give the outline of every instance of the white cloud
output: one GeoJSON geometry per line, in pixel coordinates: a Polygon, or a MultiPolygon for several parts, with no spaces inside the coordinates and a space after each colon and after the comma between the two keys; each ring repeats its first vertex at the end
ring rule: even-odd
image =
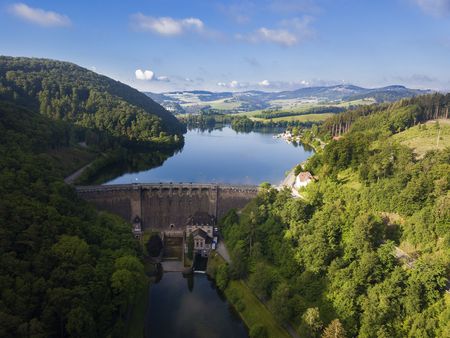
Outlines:
{"type": "Polygon", "coordinates": [[[145,70],[137,69],[135,72],[135,76],[137,80],[144,80],[151,81],[154,77],[154,72],[150,70],[145,70]]]}
{"type": "Polygon", "coordinates": [[[450,0],[413,0],[423,11],[429,14],[440,17],[443,16],[450,14],[450,0]]]}
{"type": "Polygon", "coordinates": [[[217,86],[222,87],[233,89],[246,88],[250,85],[246,82],[241,82],[234,80],[233,80],[229,82],[219,82],[218,81],[217,86]]]}
{"type": "Polygon", "coordinates": [[[200,19],[196,18],[175,19],[170,17],[158,17],[146,16],[141,13],[137,13],[131,17],[133,26],[140,30],[153,32],[153,33],[164,36],[175,36],[183,34],[189,31],[194,32],[200,33],[204,31],[204,23],[200,19]]]}
{"type": "Polygon", "coordinates": [[[314,33],[310,26],[313,20],[312,17],[306,16],[300,18],[296,18],[289,20],[285,20],[281,22],[278,28],[272,28],[262,27],[251,33],[247,34],[238,34],[236,37],[237,39],[255,43],[265,42],[278,44],[282,46],[289,47],[297,44],[312,37],[314,33]]]}
{"type": "Polygon", "coordinates": [[[234,80],[229,83],[229,87],[234,88],[239,87],[239,85],[240,85],[238,81],[234,80]]]}
{"type": "Polygon", "coordinates": [[[9,6],[9,11],[16,16],[21,18],[32,23],[47,27],[67,26],[71,26],[71,21],[68,16],[64,15],[51,11],[47,11],[42,9],[29,7],[28,5],[21,3],[17,3],[9,6]]]}
{"type": "Polygon", "coordinates": [[[166,76],[157,76],[156,79],[157,81],[168,82],[171,80],[166,76]]]}
{"type": "Polygon", "coordinates": [[[292,46],[298,42],[297,36],[287,30],[283,29],[270,29],[263,27],[258,29],[256,35],[253,37],[257,40],[272,42],[287,46],[292,46]]]}
{"type": "Polygon", "coordinates": [[[156,76],[154,72],[150,70],[145,70],[137,69],[135,72],[135,77],[137,80],[150,81],[169,82],[170,82],[170,80],[168,76],[164,76],[162,75],[156,76]]]}
{"type": "Polygon", "coordinates": [[[267,87],[271,85],[271,84],[268,80],[264,80],[258,83],[259,86],[267,87]]]}

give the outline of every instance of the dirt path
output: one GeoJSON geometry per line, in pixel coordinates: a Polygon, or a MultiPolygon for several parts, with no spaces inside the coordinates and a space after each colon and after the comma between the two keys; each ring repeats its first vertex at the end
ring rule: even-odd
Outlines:
{"type": "Polygon", "coordinates": [[[285,178],[280,184],[278,187],[280,189],[284,188],[282,187],[287,187],[292,188],[294,184],[295,180],[295,168],[291,170],[285,178]]]}
{"type": "Polygon", "coordinates": [[[64,182],[68,184],[72,184],[83,174],[85,170],[91,166],[94,162],[96,160],[93,160],[93,161],[87,164],[68,176],[64,179],[64,182]]]}
{"type": "Polygon", "coordinates": [[[230,264],[231,263],[231,259],[228,251],[226,247],[222,238],[221,237],[217,246],[216,250],[219,254],[226,262],[230,264]]]}

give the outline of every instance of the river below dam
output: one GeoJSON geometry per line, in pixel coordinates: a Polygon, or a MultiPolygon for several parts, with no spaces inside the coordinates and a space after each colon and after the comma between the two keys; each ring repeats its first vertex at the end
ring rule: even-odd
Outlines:
{"type": "Polygon", "coordinates": [[[149,306],[146,314],[145,331],[145,337],[152,338],[174,338],[178,337],[189,338],[241,338],[248,337],[246,329],[239,317],[216,287],[213,281],[209,280],[205,274],[195,274],[186,278],[180,273],[171,272],[164,274],[160,281],[152,285],[149,294],[149,306]]]}

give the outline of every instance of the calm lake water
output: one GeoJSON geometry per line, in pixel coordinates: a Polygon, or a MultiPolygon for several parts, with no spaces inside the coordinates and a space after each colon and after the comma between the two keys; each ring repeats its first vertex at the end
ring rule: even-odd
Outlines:
{"type": "Polygon", "coordinates": [[[283,179],[286,172],[313,154],[311,149],[306,150],[303,145],[288,144],[285,140],[273,138],[274,133],[251,132],[247,133],[237,133],[229,127],[210,131],[190,130],[185,136],[185,146],[181,151],[168,159],[159,167],[135,173],[124,174],[106,183],[108,184],[171,182],[221,183],[240,184],[259,184],[263,182],[269,182],[273,184],[279,184],[283,179]]]}
{"type": "Polygon", "coordinates": [[[246,329],[237,314],[232,310],[227,302],[217,291],[213,282],[207,279],[206,275],[196,274],[189,279],[183,277],[181,273],[165,273],[160,281],[152,286],[149,295],[149,306],[146,316],[145,336],[151,338],[240,338],[248,337],[246,329]]]}

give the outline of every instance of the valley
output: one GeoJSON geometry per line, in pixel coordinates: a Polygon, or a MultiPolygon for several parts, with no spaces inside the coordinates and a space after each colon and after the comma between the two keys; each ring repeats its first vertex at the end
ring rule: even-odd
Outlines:
{"type": "Polygon", "coordinates": [[[411,89],[400,86],[392,86],[381,88],[370,89],[349,85],[337,85],[326,87],[307,87],[292,91],[270,92],[257,91],[235,92],[220,92],[198,91],[170,92],[158,94],[148,92],[146,94],[175,114],[197,114],[201,113],[230,114],[241,114],[249,117],[269,112],[273,114],[298,113],[298,115],[311,113],[318,108],[328,108],[336,110],[362,105],[367,105],[375,103],[392,102],[400,99],[428,93],[431,91],[411,89]]]}
{"type": "MultiPolygon", "coordinates": [[[[264,111],[220,115],[220,121],[205,114],[178,121],[164,109],[141,120],[139,114],[151,115],[154,102],[136,93],[122,98],[127,104],[94,99],[96,90],[90,89],[87,95],[77,96],[99,80],[94,76],[84,84],[65,82],[66,89],[48,90],[48,98],[34,90],[47,91],[48,82],[59,83],[59,79],[42,71],[31,71],[36,80],[32,87],[24,86],[17,67],[49,67],[45,60],[6,59],[3,68],[14,67],[12,74],[4,70],[1,103],[2,159],[1,164],[2,218],[5,232],[3,253],[16,258],[2,261],[1,270],[22,279],[27,273],[14,267],[18,265],[51,263],[32,278],[43,280],[32,303],[26,296],[12,299],[5,310],[16,322],[39,321],[43,331],[58,328],[55,318],[64,323],[61,332],[74,335],[86,332],[108,332],[114,336],[126,335],[130,337],[176,335],[187,329],[192,337],[201,337],[208,332],[216,332],[218,336],[317,336],[334,327],[353,335],[370,336],[371,332],[386,332],[390,335],[417,334],[424,319],[434,324],[429,330],[437,337],[447,330],[448,300],[448,196],[449,180],[448,95],[434,94],[416,96],[389,103],[340,102],[333,113],[314,113],[326,106],[308,104],[304,115],[264,111]],[[161,273],[150,253],[153,249],[150,239],[162,231],[183,231],[188,215],[200,211],[216,216],[222,243],[228,250],[227,261],[212,251],[206,275],[183,278],[180,273],[161,273]],[[243,192],[244,184],[253,184],[252,195],[237,206],[225,200],[226,209],[219,207],[219,188],[243,192]],[[306,173],[315,179],[292,194],[292,187],[275,189],[286,173],[296,167],[295,174],[306,173]],[[63,177],[91,162],[72,183],[106,183],[100,186],[74,188],[63,183],[63,177]],[[289,142],[273,136],[287,128],[299,141],[289,142]],[[173,312],[174,304],[197,304],[192,312],[173,312]],[[95,299],[110,316],[104,319],[98,310],[87,305],[95,299]],[[16,311],[27,301],[36,315],[16,311]],[[264,124],[267,129],[253,130],[264,119],[287,124],[264,124]],[[215,313],[214,321],[201,317],[207,306],[215,313]],[[71,110],[59,106],[61,97],[72,103],[71,110]],[[53,315],[49,317],[39,307],[45,303],[53,315]],[[82,112],[93,104],[98,105],[88,116],[82,112]],[[111,108],[118,115],[104,115],[100,111],[111,108]],[[415,260],[405,269],[404,255],[415,260]],[[94,274],[96,285],[84,283],[94,274]],[[87,316],[73,323],[81,311],[87,316]],[[316,115],[315,121],[298,119],[316,115]],[[100,190],[111,195],[102,200],[100,190]],[[382,303],[390,304],[388,309],[378,306],[382,303]],[[315,154],[306,144],[315,146],[315,154]],[[73,299],[83,299],[81,306],[73,299]],[[111,296],[100,298],[105,291],[111,296]],[[45,242],[37,235],[44,233],[45,242]]],[[[9,293],[21,294],[11,277],[3,282],[9,293]]],[[[184,259],[185,241],[178,241],[176,255],[184,259]]],[[[15,321],[3,330],[6,336],[15,330],[15,321]]],[[[57,69],[73,66],[57,63],[57,69]]]]}
{"type": "Polygon", "coordinates": [[[0,241],[0,338],[450,338],[450,0],[338,1],[305,0],[123,1],[97,1],[3,0],[0,10],[0,241]]]}

